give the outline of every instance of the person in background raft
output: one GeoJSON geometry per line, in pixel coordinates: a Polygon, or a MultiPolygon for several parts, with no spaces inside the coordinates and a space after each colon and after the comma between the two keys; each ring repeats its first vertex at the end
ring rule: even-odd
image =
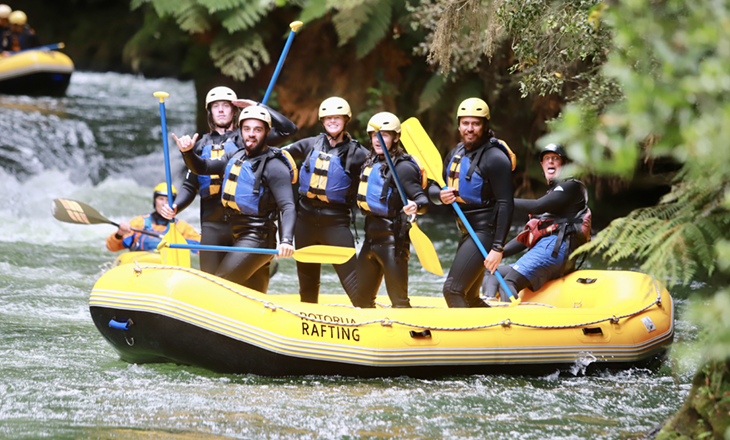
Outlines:
{"type": "MultiPolygon", "coordinates": [[[[515,199],[515,209],[529,214],[531,218],[522,232],[505,246],[504,256],[510,256],[529,249],[513,266],[499,266],[499,270],[514,295],[528,287],[534,291],[538,290],[547,282],[573,271],[575,267],[575,260],[567,258],[576,248],[590,240],[591,212],[587,205],[588,197],[585,185],[580,181],[575,179],[559,180],[562,168],[567,161],[565,150],[561,145],[549,144],[540,152],[540,162],[543,173],[549,185],[548,193],[539,199],[515,199]]],[[[485,293],[487,297],[495,297],[500,284],[494,275],[485,280],[485,293]]],[[[506,292],[502,292],[502,300],[509,301],[506,292]]]]}
{"type": "MultiPolygon", "coordinates": [[[[235,246],[254,248],[276,248],[276,221],[280,216],[281,234],[278,247],[279,257],[291,257],[293,253],[293,235],[296,218],[296,209],[291,185],[298,179],[296,164],[287,153],[275,147],[267,147],[266,140],[271,128],[271,116],[267,109],[260,106],[248,106],[240,113],[239,124],[244,148],[228,153],[217,159],[201,158],[192,150],[198,135],[180,137],[173,136],[190,170],[199,175],[224,175],[221,199],[226,211],[235,246]]],[[[274,256],[267,254],[259,254],[240,252],[226,252],[215,275],[264,293],[268,290],[269,278],[268,264],[274,256]]]]}
{"type": "MultiPolygon", "coordinates": [[[[447,154],[444,163],[444,177],[448,187],[442,191],[435,183],[429,189],[429,196],[434,204],[457,202],[488,253],[486,265],[491,274],[501,262],[503,249],[511,224],[513,209],[512,171],[516,163],[513,155],[506,143],[497,139],[489,124],[490,111],[485,101],[477,98],[469,98],[459,105],[457,113],[458,127],[462,142],[447,154]]],[[[459,226],[463,234],[443,289],[444,296],[448,307],[485,307],[489,306],[478,296],[484,274],[483,255],[459,220],[459,226]]]]}
{"type": "Polygon", "coordinates": [[[2,39],[3,49],[4,52],[15,52],[36,47],[40,45],[33,29],[27,23],[27,17],[25,13],[19,10],[11,12],[8,18],[10,28],[4,32],[2,39]]]}
{"type": "MultiPolygon", "coordinates": [[[[267,109],[272,116],[272,127],[266,140],[268,145],[274,145],[296,132],[298,128],[290,120],[266,106],[250,100],[238,100],[234,91],[227,87],[216,87],[207,92],[205,105],[210,132],[202,136],[196,143],[193,150],[196,155],[208,159],[214,159],[242,148],[239,131],[235,127],[240,112],[239,107],[258,106],[267,109]]],[[[190,205],[195,198],[196,194],[200,194],[200,215],[202,239],[200,244],[207,245],[232,246],[234,242],[221,199],[222,175],[197,175],[188,170],[185,180],[172,208],[164,206],[161,213],[164,217],[170,219],[190,205]]],[[[202,271],[215,274],[226,253],[210,251],[200,251],[200,266],[202,271]]]]}
{"type": "MultiPolygon", "coordinates": [[[[349,103],[340,97],[330,97],[322,102],[319,108],[318,115],[326,133],[300,140],[284,148],[296,160],[303,160],[299,177],[299,196],[295,234],[295,244],[297,249],[312,245],[328,245],[354,248],[355,244],[350,228],[351,218],[354,227],[354,207],[360,171],[368,153],[367,149],[345,131],[352,114],[349,103]]],[[[297,272],[299,280],[301,302],[318,303],[321,264],[297,262],[297,272]]],[[[341,283],[352,301],[357,292],[356,270],[358,261],[354,255],[348,262],[334,266],[341,283]]]]}
{"type": "MultiPolygon", "coordinates": [[[[169,221],[161,216],[160,211],[162,206],[166,206],[168,202],[167,184],[163,182],[155,187],[153,193],[153,206],[156,210],[149,214],[136,217],[129,222],[121,222],[117,231],[109,236],[106,241],[107,248],[113,252],[126,248],[132,251],[149,251],[156,250],[161,238],[169,229],[169,221]],[[132,231],[133,228],[156,232],[160,233],[160,238],[132,231]]],[[[188,244],[199,244],[201,237],[192,226],[184,221],[175,219],[176,228],[186,240],[188,244]]],[[[173,185],[172,189],[173,197],[178,193],[173,185]]]]}
{"type": "Polygon", "coordinates": [[[12,11],[12,9],[8,5],[4,4],[0,4],[0,36],[3,36],[5,32],[9,30],[9,21],[8,19],[12,11]]]}
{"type": "Polygon", "coordinates": [[[427,185],[427,180],[423,168],[417,159],[405,153],[400,143],[401,123],[393,113],[382,112],[373,116],[369,122],[380,126],[385,146],[381,145],[374,128],[368,124],[368,130],[374,151],[368,157],[362,169],[357,196],[357,203],[365,217],[365,236],[364,243],[357,260],[357,296],[353,302],[356,307],[373,308],[379,288],[384,276],[387,290],[393,308],[411,308],[408,296],[408,264],[410,253],[410,240],[408,232],[410,225],[408,217],[424,213],[428,207],[428,198],[424,191],[427,185]],[[392,174],[384,157],[383,148],[387,148],[395,166],[396,172],[409,202],[404,206],[400,197],[392,174]]]}

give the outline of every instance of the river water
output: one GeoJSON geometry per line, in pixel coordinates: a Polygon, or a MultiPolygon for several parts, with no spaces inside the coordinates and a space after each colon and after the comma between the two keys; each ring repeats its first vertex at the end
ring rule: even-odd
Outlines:
{"type": "MultiPolygon", "coordinates": [[[[571,371],[539,377],[505,376],[448,377],[439,380],[320,377],[265,378],[256,376],[215,374],[201,369],[170,364],[132,365],[122,362],[94,327],[89,315],[88,295],[97,278],[109,268],[114,256],[104,246],[104,238],[115,229],[107,225],[81,226],[54,221],[50,211],[52,198],[63,197],[85,202],[116,222],[150,211],[152,186],[165,180],[158,106],[152,92],[163,89],[171,94],[166,105],[170,132],[189,133],[194,129],[194,89],[191,83],[172,80],[149,80],[129,75],[76,72],[65,98],[39,98],[0,96],[0,300],[0,438],[103,438],[126,439],[216,437],[289,439],[342,438],[399,438],[624,439],[639,438],[674,413],[688,394],[697,353],[680,358],[673,355],[657,370],[636,369],[585,376],[581,364],[571,371]],[[683,367],[676,374],[671,366],[683,367]]],[[[447,271],[458,239],[452,220],[425,217],[420,226],[433,240],[447,271]]],[[[697,331],[683,317],[692,292],[711,292],[714,287],[698,282],[686,288],[671,288],[676,307],[676,340],[693,340],[697,331]]],[[[412,295],[439,295],[444,278],[423,272],[414,257],[411,266],[412,295]]],[[[297,292],[294,262],[282,261],[279,273],[272,279],[270,293],[297,292]]],[[[178,153],[172,154],[173,183],[182,182],[183,163],[178,153]]],[[[338,289],[339,284],[333,270],[324,269],[323,291],[338,289]]],[[[197,202],[179,217],[199,227],[197,202]]],[[[586,267],[607,268],[599,259],[588,259],[586,267]]],[[[633,269],[632,263],[610,269],[633,269]]]]}

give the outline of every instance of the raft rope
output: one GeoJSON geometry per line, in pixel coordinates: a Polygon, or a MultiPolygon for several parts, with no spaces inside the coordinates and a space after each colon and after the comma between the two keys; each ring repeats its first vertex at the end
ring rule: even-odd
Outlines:
{"type": "MultiPolygon", "coordinates": [[[[291,314],[301,319],[322,324],[334,325],[346,327],[358,327],[373,324],[379,324],[390,327],[396,324],[408,327],[433,330],[450,331],[460,331],[484,329],[499,326],[508,327],[513,326],[542,329],[555,329],[578,328],[608,321],[617,325],[621,319],[627,318],[641,313],[655,305],[662,306],[661,293],[656,279],[652,277],[657,295],[656,299],[646,306],[634,312],[576,324],[558,325],[538,325],[516,322],[506,319],[495,323],[476,326],[452,327],[442,327],[410,323],[397,320],[391,320],[387,317],[374,320],[355,323],[335,322],[306,316],[282,306],[278,306],[268,301],[251,296],[193,269],[167,265],[152,266],[148,265],[143,269],[167,269],[183,271],[198,276],[238,295],[255,302],[261,303],[264,307],[273,311],[281,310],[291,314]]],[[[135,260],[134,271],[138,276],[142,274],[142,269],[135,260]]],[[[334,306],[355,308],[347,305],[338,304],[334,306]]],[[[540,306],[545,304],[533,303],[540,306]]],[[[520,303],[524,304],[533,304],[531,303],[520,303]]]]}

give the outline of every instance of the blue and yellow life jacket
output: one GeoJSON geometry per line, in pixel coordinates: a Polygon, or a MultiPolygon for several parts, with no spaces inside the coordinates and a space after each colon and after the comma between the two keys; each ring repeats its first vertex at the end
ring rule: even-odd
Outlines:
{"type": "Polygon", "coordinates": [[[460,145],[451,160],[448,167],[447,184],[450,187],[455,188],[456,202],[463,204],[483,204],[487,202],[482,199],[482,188],[484,183],[484,179],[478,172],[474,174],[484,152],[490,148],[497,147],[504,151],[511,163],[513,171],[516,165],[516,159],[514,154],[509,147],[504,141],[492,138],[487,146],[482,147],[474,156],[472,161],[466,154],[466,148],[462,145],[460,145]],[[461,172],[464,168],[468,171],[465,173],[461,172]]]}
{"type": "MultiPolygon", "coordinates": [[[[302,196],[312,199],[317,199],[328,203],[347,204],[347,195],[352,183],[352,179],[344,168],[340,157],[334,154],[325,153],[325,142],[328,142],[326,136],[321,136],[314,145],[313,149],[305,159],[301,169],[299,183],[299,191],[302,196]]],[[[346,166],[357,147],[350,147],[344,166],[346,166]]]]}
{"type": "MultiPolygon", "coordinates": [[[[199,193],[202,198],[206,198],[215,196],[219,194],[221,189],[222,180],[220,175],[198,175],[199,185],[199,193]]],[[[213,159],[221,157],[227,153],[238,150],[238,148],[235,143],[230,140],[216,144],[214,143],[208,144],[203,147],[200,157],[207,159],[213,159]]]]}
{"type": "MultiPolygon", "coordinates": [[[[160,238],[140,233],[136,233],[124,239],[133,241],[128,247],[132,251],[149,251],[156,250],[161,240],[160,238]]],[[[168,232],[170,223],[168,223],[164,230],[154,228],[152,224],[151,214],[147,214],[143,216],[144,222],[144,230],[153,232],[164,235],[168,232]]]]}
{"type": "MultiPolygon", "coordinates": [[[[390,207],[389,202],[390,198],[393,193],[393,179],[386,162],[379,161],[374,163],[366,164],[361,173],[357,196],[357,203],[358,207],[367,212],[384,217],[393,217],[397,214],[390,207]]],[[[403,160],[409,160],[415,164],[419,170],[421,178],[421,186],[425,189],[427,185],[427,178],[424,170],[417,158],[406,154],[394,159],[394,165],[403,160]]]]}
{"type": "Polygon", "coordinates": [[[274,159],[282,160],[289,168],[293,184],[297,181],[298,175],[296,164],[289,153],[278,148],[269,147],[266,152],[252,159],[245,154],[245,150],[239,155],[230,159],[225,169],[224,186],[222,196],[222,203],[224,207],[230,208],[245,215],[261,217],[267,215],[266,208],[262,206],[262,200],[267,192],[267,188],[261,188],[261,180],[267,161],[274,159]]]}

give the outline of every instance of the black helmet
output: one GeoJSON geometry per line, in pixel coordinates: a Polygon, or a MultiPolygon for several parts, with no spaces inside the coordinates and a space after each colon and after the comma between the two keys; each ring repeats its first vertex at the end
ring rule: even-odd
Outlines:
{"type": "Polygon", "coordinates": [[[559,144],[551,143],[542,148],[539,157],[539,161],[542,162],[544,156],[548,153],[555,153],[561,158],[563,163],[567,163],[568,159],[567,155],[563,146],[559,144]]]}

